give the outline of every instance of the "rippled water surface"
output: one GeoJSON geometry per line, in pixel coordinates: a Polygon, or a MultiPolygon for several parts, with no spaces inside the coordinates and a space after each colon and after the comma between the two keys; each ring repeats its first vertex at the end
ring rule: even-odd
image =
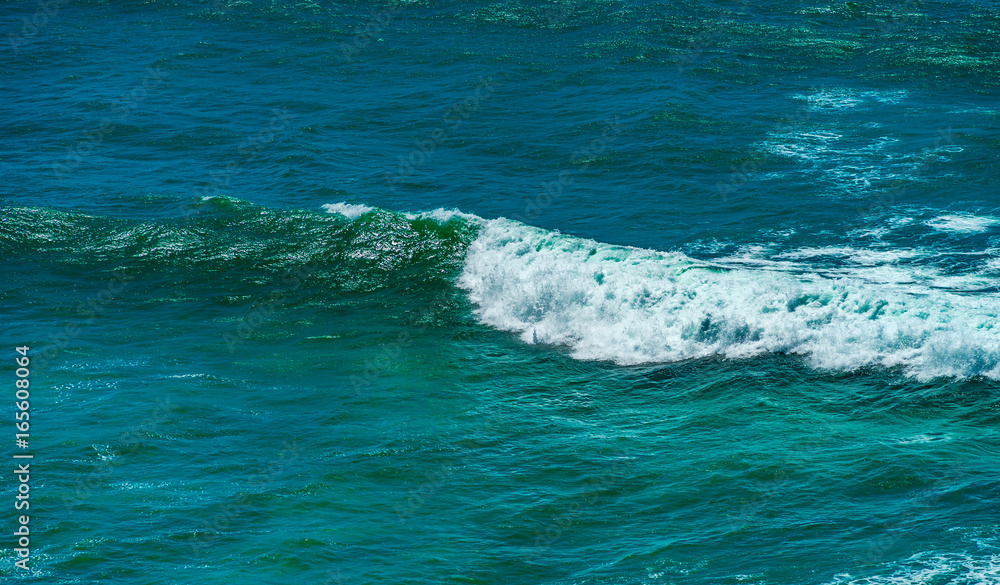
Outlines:
{"type": "MultiPolygon", "coordinates": [[[[15,567],[14,536],[3,539],[1,578],[14,583],[305,583],[985,585],[1000,584],[1000,304],[1000,113],[1000,6],[988,1],[850,2],[441,1],[345,2],[2,1],[0,249],[0,309],[8,351],[8,432],[13,435],[15,346],[31,346],[31,557],[28,571],[15,567]]],[[[4,527],[14,533],[16,476],[6,475],[4,527]]]]}

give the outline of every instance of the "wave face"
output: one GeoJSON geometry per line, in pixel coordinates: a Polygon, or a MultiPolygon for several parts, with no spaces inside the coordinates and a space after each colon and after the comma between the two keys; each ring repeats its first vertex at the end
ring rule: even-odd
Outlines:
{"type": "Polygon", "coordinates": [[[407,216],[389,211],[345,204],[326,209],[329,213],[291,209],[272,209],[233,198],[213,197],[186,208],[190,215],[178,218],[178,208],[158,201],[166,218],[139,221],[67,212],[51,208],[6,207],[0,237],[0,257],[32,263],[48,263],[73,270],[74,277],[126,269],[141,283],[161,279],[180,285],[190,285],[190,294],[199,295],[218,289],[231,290],[234,297],[251,296],[262,287],[279,286],[308,274],[307,288],[319,300],[328,299],[331,292],[366,293],[385,289],[405,292],[447,288],[461,269],[465,249],[476,234],[474,225],[440,212],[433,217],[407,216]]]}
{"type": "Polygon", "coordinates": [[[872,365],[898,367],[915,379],[983,376],[1000,380],[1000,329],[996,299],[996,269],[984,255],[983,271],[963,276],[899,262],[926,253],[910,249],[811,248],[763,257],[740,255],[705,262],[679,252],[663,252],[605,244],[528,226],[509,219],[489,220],[452,210],[406,213],[341,203],[324,205],[325,212],[269,209],[231,198],[205,199],[188,220],[167,219],[138,222],[39,208],[9,208],[0,238],[0,254],[33,262],[54,261],[76,273],[127,270],[140,282],[168,281],[197,295],[238,301],[261,289],[296,282],[294,274],[308,275],[300,289],[304,302],[327,304],[340,294],[384,292],[455,297],[451,309],[461,313],[460,287],[474,306],[474,313],[484,325],[518,334],[524,342],[567,346],[576,359],[610,361],[624,365],[673,362],[714,356],[737,359],[769,353],[802,354],[817,368],[846,371],[872,365]]]}
{"type": "MultiPolygon", "coordinates": [[[[331,213],[288,208],[274,209],[231,198],[214,197],[183,207],[159,197],[143,203],[144,219],[85,214],[49,208],[7,207],[0,233],[0,254],[8,271],[0,297],[30,293],[45,299],[38,309],[89,323],[107,304],[106,292],[123,290],[113,305],[137,323],[146,323],[146,315],[174,315],[164,320],[183,328],[192,314],[206,317],[198,337],[232,348],[253,336],[275,335],[279,324],[312,319],[316,311],[324,312],[321,328],[307,335],[326,335],[326,329],[364,336],[386,322],[468,323],[472,320],[464,293],[452,284],[461,272],[466,249],[477,233],[477,226],[459,218],[407,216],[385,210],[342,207],[331,213]],[[39,293],[40,282],[48,290],[85,291],[79,296],[39,293]],[[341,320],[347,314],[360,315],[351,327],[341,320]],[[289,322],[276,316],[287,311],[289,322]]],[[[38,340],[51,333],[41,326],[38,340]]]]}
{"type": "Polygon", "coordinates": [[[519,334],[523,342],[568,345],[575,359],[608,360],[624,365],[675,361],[709,357],[744,358],[771,352],[805,355],[816,368],[850,370],[872,365],[898,367],[914,378],[985,376],[1000,380],[1000,332],[995,294],[966,292],[970,286],[982,290],[983,282],[949,278],[950,289],[916,276],[872,279],[862,269],[818,272],[789,263],[750,268],[720,261],[698,261],[685,255],[610,245],[534,228],[506,219],[488,221],[469,248],[458,284],[467,292],[482,323],[519,334]]]}

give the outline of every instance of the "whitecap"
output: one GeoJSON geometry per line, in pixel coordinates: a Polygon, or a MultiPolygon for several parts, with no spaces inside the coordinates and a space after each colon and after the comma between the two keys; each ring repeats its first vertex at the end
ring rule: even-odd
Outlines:
{"type": "Polygon", "coordinates": [[[897,366],[916,378],[985,376],[1000,379],[1000,325],[996,303],[984,301],[984,294],[967,294],[974,282],[949,282],[954,290],[937,288],[934,270],[895,264],[913,251],[871,255],[848,249],[836,251],[855,260],[837,269],[818,270],[810,263],[750,258],[763,250],[744,250],[740,257],[710,262],[699,261],[678,252],[662,252],[598,243],[501,219],[484,221],[482,231],[469,247],[458,285],[466,291],[481,322],[516,334],[525,342],[567,346],[576,359],[610,361],[625,365],[676,361],[713,356],[742,358],[773,352],[803,355],[818,368],[848,370],[870,365],[897,366]]]}
{"type": "Polygon", "coordinates": [[[909,558],[890,565],[890,573],[861,577],[855,577],[849,574],[839,574],[825,585],[930,585],[946,583],[968,585],[995,585],[1000,582],[1000,555],[974,555],[966,553],[920,553],[909,558]]]}
{"type": "Polygon", "coordinates": [[[349,219],[356,219],[374,210],[374,208],[361,204],[353,204],[342,202],[337,203],[332,203],[324,204],[322,207],[326,212],[339,214],[349,219]]]}
{"type": "Polygon", "coordinates": [[[991,227],[1000,223],[1000,221],[992,217],[983,217],[966,214],[955,214],[951,215],[943,215],[933,218],[925,223],[936,230],[948,232],[971,233],[983,232],[987,230],[991,227]]]}

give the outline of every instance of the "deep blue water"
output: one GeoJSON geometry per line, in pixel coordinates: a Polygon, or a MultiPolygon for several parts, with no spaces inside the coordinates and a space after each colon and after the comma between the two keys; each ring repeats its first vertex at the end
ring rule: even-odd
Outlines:
{"type": "Polygon", "coordinates": [[[17,477],[5,474],[1,578],[6,582],[151,584],[316,583],[984,585],[1000,583],[1000,321],[1000,197],[995,180],[1000,167],[1000,7],[994,2],[536,2],[69,1],[0,3],[0,155],[2,211],[0,308],[7,346],[5,428],[14,455],[15,346],[31,346],[31,556],[28,571],[15,567],[17,477]]]}

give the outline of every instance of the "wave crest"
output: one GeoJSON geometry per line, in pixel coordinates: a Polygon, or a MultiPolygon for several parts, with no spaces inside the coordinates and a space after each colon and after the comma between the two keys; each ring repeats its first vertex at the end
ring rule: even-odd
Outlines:
{"type": "Polygon", "coordinates": [[[624,365],[676,361],[713,356],[742,358],[773,352],[804,355],[818,368],[848,370],[870,365],[899,366],[915,378],[986,376],[1000,380],[1000,329],[993,297],[937,289],[915,283],[871,282],[850,273],[832,276],[726,266],[695,260],[685,255],[609,245],[530,227],[507,219],[488,221],[470,246],[458,284],[466,290],[482,323],[519,334],[523,342],[567,345],[576,359],[612,361],[624,365]]]}

